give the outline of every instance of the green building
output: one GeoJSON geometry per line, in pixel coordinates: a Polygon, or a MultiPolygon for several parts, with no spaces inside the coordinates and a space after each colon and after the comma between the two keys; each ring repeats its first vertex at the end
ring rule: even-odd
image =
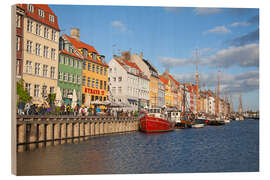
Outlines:
{"type": "Polygon", "coordinates": [[[65,36],[66,35],[62,35],[59,40],[59,52],[58,73],[58,88],[59,86],[62,94],[62,98],[65,104],[71,104],[72,102],[72,98],[74,88],[76,91],[77,98],[77,102],[80,106],[81,104],[81,92],[82,66],[83,60],[81,56],[72,45],[65,36]]]}

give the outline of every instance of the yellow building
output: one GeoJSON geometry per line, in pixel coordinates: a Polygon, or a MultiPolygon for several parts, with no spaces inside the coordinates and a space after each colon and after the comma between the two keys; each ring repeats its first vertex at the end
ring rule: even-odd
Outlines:
{"type": "Polygon", "coordinates": [[[149,88],[150,88],[149,90],[150,104],[152,107],[158,106],[158,86],[159,78],[158,78],[155,76],[151,75],[150,78],[149,88]]]}
{"type": "Polygon", "coordinates": [[[160,76],[160,79],[165,86],[165,105],[168,107],[172,107],[173,105],[173,95],[171,89],[171,85],[170,80],[164,78],[160,76]]]}
{"type": "Polygon", "coordinates": [[[105,56],[99,54],[95,48],[81,41],[80,40],[80,33],[79,29],[75,28],[71,29],[71,37],[66,35],[65,36],[76,50],[83,57],[82,80],[82,91],[81,89],[82,97],[82,101],[81,99],[82,104],[89,106],[88,102],[92,102],[98,100],[102,102],[106,101],[107,100],[108,84],[108,66],[106,62],[105,61],[105,56]]]}
{"type": "Polygon", "coordinates": [[[49,93],[55,93],[57,85],[58,54],[59,40],[59,29],[57,21],[57,17],[48,5],[40,5],[22,4],[22,6],[25,11],[24,23],[23,28],[24,37],[23,48],[23,69],[22,78],[25,83],[25,87],[33,98],[32,102],[39,105],[45,102],[45,99],[49,93]]]}

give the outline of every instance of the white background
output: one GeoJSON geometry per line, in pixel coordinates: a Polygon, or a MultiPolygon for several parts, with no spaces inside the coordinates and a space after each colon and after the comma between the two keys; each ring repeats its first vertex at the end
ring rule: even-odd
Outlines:
{"type": "Polygon", "coordinates": [[[32,1],[28,0],[22,1],[9,0],[11,1],[3,0],[1,4],[1,37],[0,44],[1,48],[0,65],[1,71],[0,104],[1,115],[0,134],[1,145],[0,162],[0,175],[1,179],[25,179],[29,180],[38,178],[43,179],[51,178],[56,179],[62,178],[75,180],[75,178],[86,179],[92,178],[97,179],[103,179],[107,178],[120,180],[121,179],[138,179],[142,178],[165,179],[203,179],[227,179],[269,179],[270,169],[269,159],[270,126],[268,116],[270,109],[269,103],[270,99],[269,95],[270,91],[269,86],[270,82],[269,78],[270,72],[269,59],[270,46],[268,42],[270,41],[269,35],[270,31],[269,25],[270,11],[270,5],[268,5],[266,0],[193,0],[168,0],[164,1],[160,0],[94,0],[81,0],[77,1],[73,0],[67,0],[63,1],[59,0],[46,0],[32,1]],[[78,4],[113,5],[160,6],[200,7],[228,7],[251,8],[260,8],[260,110],[261,114],[260,125],[260,172],[250,173],[222,173],[168,174],[131,175],[96,175],[66,176],[45,176],[17,177],[11,174],[11,144],[10,140],[11,128],[11,63],[11,6],[16,3],[23,3],[68,4],[78,4]]]}

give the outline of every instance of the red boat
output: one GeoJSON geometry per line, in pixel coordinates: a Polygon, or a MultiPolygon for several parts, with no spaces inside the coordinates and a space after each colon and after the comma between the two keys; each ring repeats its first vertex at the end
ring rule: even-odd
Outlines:
{"type": "Polygon", "coordinates": [[[174,122],[170,121],[166,117],[165,113],[161,113],[161,109],[157,108],[152,108],[147,111],[149,112],[141,112],[140,117],[140,130],[143,132],[163,132],[170,131],[174,130],[174,122]]]}

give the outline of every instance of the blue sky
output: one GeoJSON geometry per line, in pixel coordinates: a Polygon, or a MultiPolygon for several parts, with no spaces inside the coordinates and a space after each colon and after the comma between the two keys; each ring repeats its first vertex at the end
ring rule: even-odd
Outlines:
{"type": "Polygon", "coordinates": [[[259,9],[203,8],[175,8],[153,7],[101,6],[81,6],[59,5],[49,5],[57,16],[61,32],[69,35],[70,28],[75,27],[80,29],[81,41],[85,42],[95,47],[99,53],[106,56],[106,62],[110,61],[114,52],[129,50],[133,53],[138,53],[143,52],[144,58],[147,59],[162,73],[167,67],[177,80],[184,81],[194,82],[195,64],[194,57],[194,52],[197,47],[198,51],[198,60],[201,86],[205,85],[204,88],[214,89],[217,83],[217,71],[220,70],[222,88],[228,88],[229,93],[233,96],[235,110],[238,106],[238,100],[237,96],[242,92],[244,107],[255,110],[259,109],[259,52],[258,31],[259,25],[258,21],[259,9]]]}

